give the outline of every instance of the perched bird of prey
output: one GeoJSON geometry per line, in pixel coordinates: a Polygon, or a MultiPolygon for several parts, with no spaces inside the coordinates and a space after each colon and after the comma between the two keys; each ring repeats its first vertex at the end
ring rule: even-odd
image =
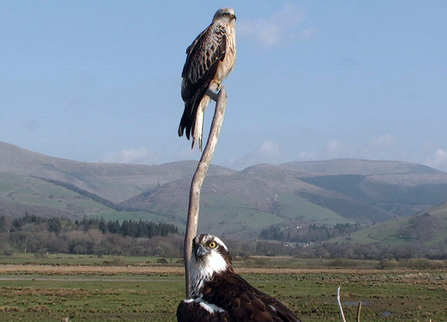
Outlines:
{"type": "Polygon", "coordinates": [[[236,55],[235,22],[236,18],[233,8],[220,8],[215,14],[211,23],[193,42],[186,50],[187,58],[182,73],[181,95],[185,105],[184,112],[178,130],[178,136],[182,136],[185,129],[188,141],[192,133],[192,149],[197,139],[200,151],[202,151],[202,140],[203,132],[204,112],[209,102],[209,96],[205,94],[209,87],[214,83],[219,87],[224,78],[231,72],[234,66],[236,55]]]}
{"type": "Polygon", "coordinates": [[[191,283],[190,298],[182,301],[179,305],[177,311],[177,322],[285,322],[302,322],[294,313],[278,300],[256,289],[234,272],[229,251],[226,245],[217,237],[206,234],[194,237],[192,255],[189,264],[191,283]]]}

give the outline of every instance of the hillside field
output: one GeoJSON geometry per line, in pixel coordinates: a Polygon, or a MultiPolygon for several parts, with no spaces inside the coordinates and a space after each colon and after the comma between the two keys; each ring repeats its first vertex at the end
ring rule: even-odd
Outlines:
{"type": "Polygon", "coordinates": [[[353,244],[366,244],[377,243],[383,245],[395,246],[408,245],[416,242],[428,247],[441,247],[447,243],[447,201],[432,208],[420,212],[408,218],[397,218],[381,223],[377,223],[366,228],[350,234],[349,237],[342,236],[329,240],[332,242],[339,242],[353,244]]]}

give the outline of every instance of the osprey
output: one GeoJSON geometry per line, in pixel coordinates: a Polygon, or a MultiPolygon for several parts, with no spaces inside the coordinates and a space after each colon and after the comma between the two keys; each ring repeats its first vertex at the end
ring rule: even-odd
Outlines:
{"type": "Polygon", "coordinates": [[[233,8],[221,8],[215,14],[211,23],[193,42],[186,50],[187,58],[182,73],[181,95],[185,105],[184,112],[178,130],[178,135],[182,137],[185,129],[188,141],[192,133],[192,149],[197,139],[200,152],[202,149],[203,126],[204,118],[204,112],[209,103],[209,96],[205,94],[209,87],[214,83],[219,87],[224,78],[232,71],[235,62],[236,52],[235,25],[234,25],[236,18],[233,8]]]}
{"type": "Polygon", "coordinates": [[[230,254],[227,247],[219,238],[212,235],[204,234],[195,237],[193,241],[193,251],[189,264],[191,284],[190,298],[183,300],[179,305],[177,311],[177,322],[302,322],[295,314],[279,301],[253,287],[233,270],[230,254]]]}

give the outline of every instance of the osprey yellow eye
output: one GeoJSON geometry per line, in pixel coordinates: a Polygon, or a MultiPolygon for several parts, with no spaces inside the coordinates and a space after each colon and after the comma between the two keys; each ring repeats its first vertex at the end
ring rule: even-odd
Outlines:
{"type": "Polygon", "coordinates": [[[209,242],[208,246],[211,248],[213,248],[213,249],[217,247],[217,243],[214,241],[210,241],[212,242],[209,242]]]}

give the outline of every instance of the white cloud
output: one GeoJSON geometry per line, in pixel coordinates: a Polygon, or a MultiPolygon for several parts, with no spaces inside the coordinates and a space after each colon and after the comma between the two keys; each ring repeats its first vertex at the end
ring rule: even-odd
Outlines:
{"type": "MultiPolygon", "coordinates": [[[[294,152],[295,147],[289,150],[283,150],[279,142],[267,140],[260,145],[255,151],[246,154],[242,157],[234,157],[229,160],[228,166],[234,168],[239,169],[254,165],[261,163],[267,163],[276,164],[291,161],[311,161],[337,159],[343,158],[356,159],[385,160],[406,160],[401,157],[402,152],[397,138],[391,134],[385,134],[368,139],[363,144],[357,145],[334,138],[329,139],[313,149],[303,150],[294,152]]],[[[447,150],[438,149],[437,154],[428,160],[426,164],[447,170],[447,150]]]]}
{"type": "Polygon", "coordinates": [[[298,30],[298,25],[304,21],[304,13],[294,5],[286,3],[282,10],[273,14],[267,18],[260,18],[255,20],[238,22],[238,33],[243,36],[248,36],[255,40],[260,44],[267,47],[276,46],[285,41],[300,40],[309,40],[318,32],[317,28],[309,28],[302,30],[298,30]]]}
{"type": "Polygon", "coordinates": [[[423,141],[422,144],[422,148],[424,149],[428,149],[432,150],[436,148],[436,147],[435,143],[434,143],[430,141],[423,141]]]}
{"type": "MultiPolygon", "coordinates": [[[[200,157],[200,153],[197,147],[196,145],[194,149],[189,148],[182,148],[179,152],[177,158],[177,160],[183,160],[198,159],[196,158],[200,157]]],[[[205,149],[205,146],[202,148],[205,149]]]]}
{"type": "Polygon", "coordinates": [[[328,141],[324,147],[319,151],[301,151],[298,155],[298,161],[311,161],[320,160],[333,159],[345,157],[350,157],[350,151],[345,145],[341,143],[335,138],[328,141]]]}
{"type": "Polygon", "coordinates": [[[327,150],[329,153],[330,154],[335,154],[339,151],[341,147],[339,141],[335,139],[333,139],[329,141],[327,145],[327,150]]]}
{"type": "Polygon", "coordinates": [[[275,157],[279,155],[279,144],[273,141],[265,141],[260,147],[257,151],[257,155],[258,154],[265,157],[275,157]]]}
{"type": "Polygon", "coordinates": [[[309,152],[303,151],[299,153],[298,161],[307,161],[316,160],[316,153],[314,152],[309,152]]]}
{"type": "Polygon", "coordinates": [[[388,134],[386,135],[372,138],[370,142],[369,147],[375,149],[386,149],[395,147],[397,144],[397,139],[392,136],[393,135],[388,134]]]}
{"type": "Polygon", "coordinates": [[[312,39],[318,32],[318,28],[314,27],[310,27],[300,32],[296,35],[297,37],[297,39],[305,41],[312,39]]]}
{"type": "Polygon", "coordinates": [[[262,143],[260,147],[254,151],[246,154],[241,158],[233,157],[229,159],[229,166],[235,168],[241,169],[249,166],[258,164],[263,163],[278,163],[281,159],[282,155],[280,147],[277,142],[268,140],[262,143]]]}
{"type": "Polygon", "coordinates": [[[436,168],[440,170],[447,171],[447,150],[441,149],[443,148],[438,148],[434,154],[428,158],[425,162],[425,164],[431,167],[436,168]]]}
{"type": "Polygon", "coordinates": [[[139,148],[135,149],[126,149],[119,151],[112,151],[107,153],[101,158],[100,162],[113,163],[136,164],[150,164],[157,163],[160,159],[160,154],[155,153],[151,152],[145,148],[139,148]]]}
{"type": "Polygon", "coordinates": [[[318,151],[303,151],[298,154],[298,160],[301,161],[328,160],[326,159],[348,158],[377,159],[392,159],[389,154],[395,153],[397,149],[398,143],[397,139],[389,134],[372,138],[360,148],[341,142],[334,138],[328,141],[322,149],[318,151]]]}
{"type": "MultiPolygon", "coordinates": [[[[369,159],[391,159],[390,152],[392,152],[397,149],[398,145],[398,141],[392,134],[387,134],[382,136],[372,138],[372,139],[361,148],[358,153],[356,153],[359,157],[369,159]]],[[[392,154],[396,153],[391,153],[392,154]]]]}

